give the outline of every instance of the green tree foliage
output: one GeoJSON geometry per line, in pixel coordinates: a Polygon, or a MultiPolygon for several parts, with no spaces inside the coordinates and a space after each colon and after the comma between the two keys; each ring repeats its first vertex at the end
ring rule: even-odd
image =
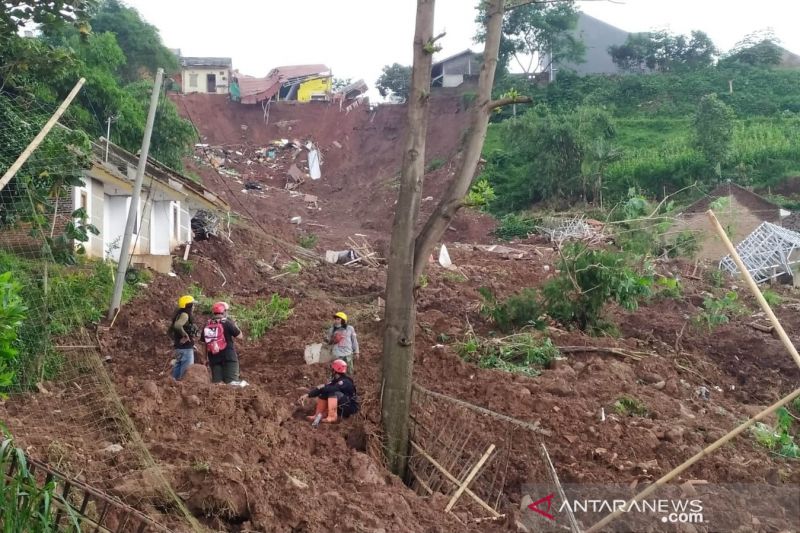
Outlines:
{"type": "Polygon", "coordinates": [[[784,52],[779,45],[779,41],[771,31],[766,31],[760,31],[749,34],[736,44],[733,49],[729,52],[721,62],[724,65],[746,65],[758,67],[768,67],[780,65],[784,52]]]}
{"type": "Polygon", "coordinates": [[[579,199],[593,200],[597,186],[593,181],[605,171],[605,166],[598,163],[595,155],[598,143],[604,143],[602,150],[611,151],[609,143],[615,136],[615,128],[610,115],[600,108],[580,108],[569,114],[554,113],[540,105],[520,117],[506,121],[500,127],[501,149],[488,153],[484,175],[494,188],[497,197],[490,206],[498,214],[530,207],[532,203],[544,200],[559,202],[569,202],[579,199]]]}
{"type": "MultiPolygon", "coordinates": [[[[89,13],[96,4],[96,0],[68,0],[48,1],[26,0],[4,0],[0,12],[0,35],[15,34],[24,26],[31,23],[41,26],[45,28],[60,25],[66,22],[80,25],[84,23],[89,13]]],[[[86,31],[85,26],[81,26],[86,31]]]]}
{"type": "Polygon", "coordinates": [[[728,159],[732,146],[735,115],[732,109],[718,98],[717,94],[708,94],[701,99],[693,121],[695,137],[694,141],[696,147],[713,167],[720,165],[728,159]]]}
{"type": "Polygon", "coordinates": [[[20,285],[14,280],[12,272],[5,272],[0,275],[0,391],[8,390],[15,381],[18,351],[18,329],[26,318],[27,309],[20,294],[20,285]]]}
{"type": "Polygon", "coordinates": [[[627,310],[637,310],[639,299],[651,295],[652,276],[638,274],[628,262],[627,255],[606,250],[588,249],[584,244],[571,244],[564,247],[558,268],[561,272],[559,276],[547,282],[541,289],[542,304],[548,315],[565,326],[576,326],[582,330],[593,330],[601,327],[602,311],[607,303],[614,301],[627,310]]]}
{"type": "Polygon", "coordinates": [[[153,76],[158,68],[164,68],[167,75],[176,72],[179,66],[177,57],[168,49],[164,46],[157,28],[143,20],[137,10],[127,6],[118,0],[103,0],[98,10],[91,16],[90,23],[93,31],[98,33],[109,32],[114,35],[126,59],[120,73],[123,81],[130,82],[146,77],[153,76]]]}
{"type": "MultiPolygon", "coordinates": [[[[566,61],[576,63],[584,59],[585,47],[581,39],[574,33],[579,15],[574,0],[565,0],[557,2],[535,2],[508,10],[504,16],[503,31],[498,60],[498,72],[505,72],[513,58],[524,72],[531,74],[546,70],[552,61],[561,62],[566,61]]],[[[476,35],[476,41],[481,43],[485,42],[485,28],[486,16],[484,3],[480,2],[478,8],[478,14],[476,20],[481,28],[476,35]]]]}
{"type": "Polygon", "coordinates": [[[400,65],[399,63],[383,66],[382,73],[376,82],[376,86],[379,92],[382,97],[391,97],[404,100],[408,97],[411,81],[411,66],[400,65]]]}
{"type": "Polygon", "coordinates": [[[719,52],[709,36],[701,31],[692,31],[689,36],[677,35],[661,30],[661,31],[630,34],[624,44],[611,46],[608,51],[616,65],[627,72],[660,71],[669,71],[678,68],[701,68],[711,66],[719,52]]]}

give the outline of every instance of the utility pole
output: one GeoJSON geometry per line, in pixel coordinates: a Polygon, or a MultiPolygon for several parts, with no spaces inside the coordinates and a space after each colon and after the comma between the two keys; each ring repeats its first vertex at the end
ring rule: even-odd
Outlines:
{"type": "Polygon", "coordinates": [[[105,156],[104,161],[107,162],[108,158],[110,139],[110,131],[112,122],[114,122],[118,119],[118,115],[108,116],[107,123],[107,128],[106,143],[105,156]]]}
{"type": "Polygon", "coordinates": [[[131,253],[130,248],[133,230],[138,214],[138,207],[141,188],[144,177],[155,116],[158,104],[164,69],[158,68],[151,96],[150,105],[145,128],[137,171],[133,188],[126,226],[121,248],[114,289],[108,315],[108,319],[113,319],[120,306],[127,268],[131,253]]]}

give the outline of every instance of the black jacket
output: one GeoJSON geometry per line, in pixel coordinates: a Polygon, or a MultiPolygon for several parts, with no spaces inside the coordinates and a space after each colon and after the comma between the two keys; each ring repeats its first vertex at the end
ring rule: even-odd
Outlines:
{"type": "MultiPolygon", "coordinates": [[[[232,319],[226,317],[220,320],[223,327],[226,343],[226,348],[217,354],[207,353],[209,363],[213,365],[222,364],[225,362],[231,362],[238,361],[238,356],[234,344],[234,338],[242,333],[241,331],[232,319]]],[[[201,341],[205,343],[204,332],[201,330],[201,341]]]]}
{"type": "Polygon", "coordinates": [[[177,309],[173,315],[169,330],[171,336],[173,340],[173,344],[176,349],[188,349],[194,347],[194,339],[197,333],[197,328],[193,321],[192,313],[183,308],[177,309]],[[175,330],[175,324],[178,319],[183,313],[186,313],[188,317],[187,323],[183,326],[183,330],[186,334],[189,340],[182,343],[181,340],[184,337],[175,330]]]}
{"type": "Polygon", "coordinates": [[[359,409],[356,387],[350,377],[346,375],[339,375],[327,384],[320,387],[315,387],[308,392],[308,397],[319,397],[325,399],[336,396],[339,397],[338,411],[341,416],[346,417],[356,413],[359,409]]]}

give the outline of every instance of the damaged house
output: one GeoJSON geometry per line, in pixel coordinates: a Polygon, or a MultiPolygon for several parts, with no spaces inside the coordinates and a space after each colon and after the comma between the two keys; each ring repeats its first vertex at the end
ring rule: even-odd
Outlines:
{"type": "Polygon", "coordinates": [[[790,212],[749,190],[733,183],[724,183],[715,188],[704,197],[692,204],[679,214],[670,232],[690,231],[697,236],[699,243],[698,258],[716,263],[728,253],[724,243],[718,237],[705,212],[713,207],[716,216],[734,244],[739,243],[765,222],[779,225],[784,217],[788,216],[790,212]]]}
{"type": "MultiPolygon", "coordinates": [[[[152,159],[148,159],[133,233],[131,264],[150,268],[161,273],[170,272],[172,264],[171,252],[178,247],[193,240],[194,216],[230,211],[228,204],[209,190],[152,159]]],[[[71,218],[73,211],[81,208],[88,214],[86,223],[95,226],[100,233],[91,235],[83,245],[87,257],[118,261],[129,209],[138,161],[138,157],[113,144],[92,143],[92,156],[91,167],[83,171],[83,185],[72,187],[68,196],[59,204],[55,213],[49,216],[54,228],[63,228],[71,218]]],[[[0,247],[17,251],[41,247],[31,236],[31,226],[22,223],[0,231],[0,247]]]]}
{"type": "Polygon", "coordinates": [[[232,62],[231,58],[221,57],[180,57],[181,71],[179,77],[179,82],[181,86],[181,92],[185,94],[196,93],[227,94],[229,90],[232,62]]]}
{"type": "Polygon", "coordinates": [[[332,72],[328,66],[320,65],[304,65],[284,66],[272,69],[266,77],[261,78],[244,75],[236,71],[233,75],[233,82],[231,88],[232,99],[247,104],[252,104],[270,101],[296,101],[300,102],[321,101],[327,101],[331,100],[332,80],[332,72]]]}

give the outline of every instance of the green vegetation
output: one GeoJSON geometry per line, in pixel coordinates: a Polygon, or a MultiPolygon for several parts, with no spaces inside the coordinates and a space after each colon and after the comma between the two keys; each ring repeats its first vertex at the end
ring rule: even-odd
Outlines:
{"type": "MultiPolygon", "coordinates": [[[[16,352],[9,357],[3,353],[0,371],[4,379],[0,387],[0,392],[32,388],[37,382],[54,378],[62,364],[62,357],[53,346],[64,343],[55,342],[60,338],[66,338],[88,325],[99,323],[104,316],[111,297],[115,267],[110,263],[98,261],[80,261],[77,266],[66,266],[22,258],[0,250],[0,272],[7,272],[0,279],[0,288],[3,298],[1,313],[8,313],[9,324],[20,318],[20,303],[27,306],[11,346],[16,352]],[[48,273],[47,292],[43,282],[45,267],[48,273]]],[[[132,281],[126,278],[123,294],[123,303],[128,301],[137,293],[139,277],[132,281]]],[[[1,331],[8,334],[4,326],[1,331]]]]}
{"type": "Polygon", "coordinates": [[[488,319],[502,331],[509,331],[515,328],[530,326],[541,330],[545,324],[543,319],[545,314],[541,304],[538,291],[534,288],[528,288],[502,302],[498,302],[494,294],[487,287],[480,287],[479,292],[483,300],[481,306],[481,315],[488,319]]]}
{"type": "Polygon", "coordinates": [[[489,205],[496,199],[496,196],[493,188],[486,179],[481,179],[473,184],[464,202],[466,206],[484,211],[488,209],[489,205]]]}
{"type": "Polygon", "coordinates": [[[190,260],[185,260],[178,258],[176,262],[178,269],[181,274],[187,275],[191,274],[194,270],[194,263],[190,260]]]}
{"type": "Polygon", "coordinates": [[[539,375],[541,369],[547,366],[554,359],[561,356],[558,349],[549,338],[541,339],[527,333],[522,333],[499,339],[484,339],[474,336],[470,336],[456,347],[458,352],[465,361],[476,363],[481,368],[490,368],[532,376],[539,375]]]}
{"type": "Polygon", "coordinates": [[[459,272],[446,271],[441,275],[444,280],[456,283],[463,283],[467,281],[466,276],[459,272]]]}
{"type": "Polygon", "coordinates": [[[255,339],[261,338],[266,332],[288,319],[293,312],[291,299],[281,297],[279,294],[273,293],[269,300],[258,299],[256,303],[249,307],[244,307],[235,311],[235,318],[237,318],[241,327],[246,329],[249,337],[255,339]]]}
{"type": "Polygon", "coordinates": [[[771,307],[775,307],[781,304],[783,300],[781,296],[775,292],[769,289],[762,290],[763,297],[770,306],[771,307]]]}
{"type": "Polygon", "coordinates": [[[16,375],[14,368],[18,353],[17,345],[18,337],[17,331],[21,326],[27,315],[27,309],[20,295],[21,288],[19,284],[15,282],[12,276],[12,272],[4,272],[0,277],[0,390],[6,390],[14,383],[16,375]]]}
{"type": "Polygon", "coordinates": [[[539,220],[523,215],[510,213],[500,218],[500,223],[494,232],[497,237],[504,240],[511,240],[515,238],[526,238],[531,234],[535,233],[536,227],[539,220]]]}
{"type": "Polygon", "coordinates": [[[446,160],[442,158],[435,158],[430,160],[426,166],[426,172],[432,172],[438,170],[446,164],[446,160]]]}
{"type": "MultiPolygon", "coordinates": [[[[65,516],[68,525],[76,531],[81,532],[77,514],[72,506],[57,493],[56,480],[48,480],[42,485],[30,469],[24,451],[14,446],[13,440],[8,436],[0,444],[0,469],[4,474],[0,479],[0,515],[4,532],[13,532],[50,533],[56,531],[55,523],[57,514],[65,516]],[[10,472],[13,467],[13,473],[9,476],[4,475],[10,472]]],[[[60,525],[64,525],[63,518],[60,525]]]]}
{"type": "Polygon", "coordinates": [[[647,417],[649,411],[643,402],[633,397],[627,396],[621,396],[614,404],[614,409],[619,415],[628,416],[647,417]]]}
{"type": "Polygon", "coordinates": [[[236,299],[226,295],[218,295],[212,298],[204,294],[201,287],[193,283],[187,292],[195,298],[195,311],[203,315],[210,315],[213,302],[224,301],[231,306],[230,315],[250,338],[256,339],[260,338],[268,331],[289,318],[293,312],[291,299],[281,297],[278,293],[273,293],[268,300],[259,299],[249,306],[238,304],[236,299]]]}
{"type": "Polygon", "coordinates": [[[703,310],[694,319],[696,324],[705,326],[710,331],[722,324],[728,323],[731,317],[742,314],[747,311],[738,301],[738,296],[736,292],[728,291],[722,298],[710,297],[706,297],[703,302],[703,310]]]}
{"type": "Polygon", "coordinates": [[[313,249],[316,245],[318,241],[318,236],[313,233],[306,233],[300,236],[299,236],[297,240],[299,245],[304,248],[309,249],[313,249]]]}
{"type": "MultiPolygon", "coordinates": [[[[793,427],[797,421],[786,407],[781,407],[777,413],[777,423],[775,427],[771,427],[761,422],[757,422],[751,429],[751,433],[758,444],[766,448],[776,454],[789,459],[800,459],[800,448],[795,440],[797,436],[797,430],[793,427]]],[[[800,412],[798,402],[796,399],[792,407],[800,412]]]]}

